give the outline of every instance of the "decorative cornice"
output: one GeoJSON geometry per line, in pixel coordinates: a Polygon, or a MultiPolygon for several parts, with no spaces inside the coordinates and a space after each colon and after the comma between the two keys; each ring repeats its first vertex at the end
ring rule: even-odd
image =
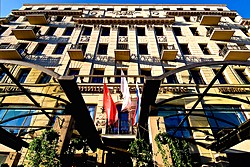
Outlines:
{"type": "Polygon", "coordinates": [[[104,25],[117,24],[121,25],[128,24],[134,24],[138,25],[151,24],[159,25],[160,24],[172,24],[175,22],[175,18],[173,17],[170,17],[166,18],[73,18],[74,21],[79,24],[100,24],[104,25]]]}
{"type": "Polygon", "coordinates": [[[59,16],[57,15],[66,16],[64,15],[71,16],[81,16],[82,14],[82,10],[12,10],[12,14],[17,15],[24,16],[28,14],[42,14],[51,15],[55,15],[59,16]]]}

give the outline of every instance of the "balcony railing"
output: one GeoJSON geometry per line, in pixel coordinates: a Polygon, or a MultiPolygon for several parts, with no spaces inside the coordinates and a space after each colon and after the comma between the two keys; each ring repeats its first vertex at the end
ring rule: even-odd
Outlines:
{"type": "Polygon", "coordinates": [[[178,51],[175,47],[174,45],[164,45],[162,46],[161,55],[161,60],[166,61],[172,61],[176,59],[176,54],[177,56],[178,51]]]}
{"type": "Polygon", "coordinates": [[[230,40],[233,35],[235,31],[236,30],[231,29],[231,27],[227,26],[222,26],[218,27],[211,27],[207,32],[206,36],[209,37],[210,37],[211,40],[219,40],[224,41],[222,40],[226,41],[230,40]]]}
{"type": "Polygon", "coordinates": [[[219,27],[211,27],[207,32],[206,36],[208,37],[212,34],[214,30],[231,30],[231,27],[225,26],[221,27],[223,26],[219,27]]]}
{"type": "Polygon", "coordinates": [[[130,120],[121,120],[119,119],[117,123],[115,124],[117,125],[110,126],[108,127],[107,125],[106,130],[106,134],[114,134],[125,135],[123,134],[127,135],[131,135],[136,134],[134,128],[133,130],[132,121],[130,120]]]}
{"type": "Polygon", "coordinates": [[[7,45],[0,45],[0,59],[18,60],[22,59],[22,57],[25,53],[25,50],[21,47],[22,48],[18,48],[22,45],[20,44],[9,44],[7,45]]]}
{"type": "Polygon", "coordinates": [[[115,54],[115,60],[120,61],[129,61],[130,59],[130,51],[127,44],[117,44],[117,49],[114,50],[115,54]]]}
{"type": "Polygon", "coordinates": [[[84,56],[85,52],[83,49],[83,46],[78,44],[72,44],[68,50],[67,50],[71,60],[84,60],[84,56]]]}
{"type": "Polygon", "coordinates": [[[248,60],[248,59],[250,56],[250,51],[246,46],[242,45],[243,46],[233,45],[227,45],[221,50],[220,50],[219,54],[224,57],[224,60],[233,60],[244,61],[248,60]]]}
{"type": "Polygon", "coordinates": [[[31,40],[31,39],[33,40],[37,38],[40,34],[38,33],[40,32],[39,29],[41,28],[34,26],[18,26],[14,29],[12,29],[12,31],[16,38],[22,40],[31,40]]]}
{"type": "Polygon", "coordinates": [[[26,16],[24,15],[31,14],[41,14],[54,15],[58,15],[63,16],[61,15],[65,16],[63,15],[70,16],[81,16],[82,14],[82,10],[18,10],[14,9],[16,10],[12,10],[12,14],[17,15],[26,16]]]}
{"type": "Polygon", "coordinates": [[[127,50],[128,49],[128,45],[126,44],[118,44],[117,47],[117,49],[123,50],[127,50]]]}

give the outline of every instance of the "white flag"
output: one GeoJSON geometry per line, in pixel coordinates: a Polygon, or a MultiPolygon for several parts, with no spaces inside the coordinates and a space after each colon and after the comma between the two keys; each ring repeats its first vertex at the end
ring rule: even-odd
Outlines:
{"type": "MultiPolygon", "coordinates": [[[[121,84],[120,88],[124,99],[123,100],[122,108],[121,111],[126,110],[124,109],[130,110],[131,108],[131,96],[129,90],[128,84],[126,78],[127,77],[121,77],[121,84]]],[[[122,70],[121,71],[121,75],[124,76],[124,74],[122,70]]]]}

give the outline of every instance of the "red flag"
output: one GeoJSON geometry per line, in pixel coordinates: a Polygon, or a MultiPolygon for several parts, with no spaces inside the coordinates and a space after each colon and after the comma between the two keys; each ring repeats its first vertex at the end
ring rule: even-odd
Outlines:
{"type": "Polygon", "coordinates": [[[106,114],[108,121],[108,125],[111,125],[115,123],[118,119],[118,112],[115,104],[112,98],[108,88],[106,84],[107,83],[104,83],[103,92],[103,106],[106,113],[106,114]]]}

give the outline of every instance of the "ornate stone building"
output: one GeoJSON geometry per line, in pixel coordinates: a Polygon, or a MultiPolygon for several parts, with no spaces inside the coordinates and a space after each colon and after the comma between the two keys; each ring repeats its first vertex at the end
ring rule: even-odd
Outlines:
{"type": "MultiPolygon", "coordinates": [[[[11,11],[9,16],[0,19],[0,81],[0,98],[1,102],[0,111],[0,163],[6,162],[10,165],[25,164],[25,158],[28,144],[35,136],[39,135],[41,129],[53,127],[60,133],[59,152],[63,156],[68,150],[71,137],[80,136],[85,137],[90,151],[85,150],[88,157],[83,163],[93,166],[97,164],[109,166],[131,166],[130,155],[125,151],[129,148],[129,143],[137,137],[143,138],[152,145],[153,157],[156,166],[163,166],[165,158],[171,163],[171,152],[167,158],[158,153],[155,137],[159,132],[167,132],[170,136],[191,142],[190,149],[194,166],[212,166],[219,165],[226,166],[248,161],[247,157],[250,150],[249,141],[249,120],[250,72],[248,59],[250,55],[249,20],[243,18],[235,11],[228,9],[226,5],[209,5],[139,4],[52,4],[24,4],[20,9],[11,11]],[[119,112],[117,126],[106,126],[106,115],[103,109],[103,82],[107,84],[119,112]],[[121,112],[122,98],[120,90],[121,70],[126,75],[132,99],[132,107],[130,111],[121,112]],[[138,125],[133,125],[136,103],[135,84],[139,84],[142,96],[140,119],[138,125]]],[[[77,158],[82,152],[77,152],[74,157],[74,165],[81,164],[77,158]]]]}

